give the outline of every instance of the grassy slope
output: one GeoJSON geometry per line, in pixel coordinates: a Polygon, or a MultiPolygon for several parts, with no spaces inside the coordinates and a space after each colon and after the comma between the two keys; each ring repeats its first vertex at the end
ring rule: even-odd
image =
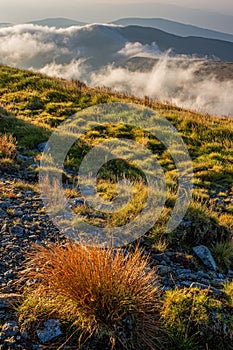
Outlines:
{"type": "MultiPolygon", "coordinates": [[[[145,99],[141,100],[130,96],[117,94],[111,91],[89,88],[78,82],[70,82],[0,65],[0,133],[12,134],[17,140],[17,147],[20,152],[32,155],[36,153],[32,150],[41,142],[46,141],[56,126],[68,116],[88,106],[103,102],[122,101],[148,105],[164,116],[176,127],[187,146],[193,161],[195,177],[195,185],[192,202],[185,218],[187,225],[180,225],[177,230],[169,235],[165,234],[165,227],[176,198],[176,186],[177,175],[175,167],[169,154],[164,147],[155,139],[137,130],[125,128],[121,126],[112,125],[105,129],[90,132],[85,139],[85,145],[86,151],[101,139],[103,133],[116,136],[126,135],[146,144],[157,156],[166,173],[168,188],[166,207],[159,221],[147,236],[151,247],[161,251],[169,247],[179,250],[181,249],[188,253],[195,244],[204,243],[210,247],[214,245],[213,252],[223,270],[227,267],[232,267],[233,255],[233,249],[230,243],[233,226],[233,205],[231,201],[233,190],[232,184],[233,172],[233,121],[196,113],[178,108],[170,105],[164,105],[145,99]],[[225,243],[216,246],[218,241],[225,243]]],[[[223,309],[226,319],[231,318],[232,292],[232,284],[225,288],[230,300],[218,301],[209,296],[207,291],[192,289],[175,290],[165,293],[163,301],[162,314],[164,321],[164,329],[169,331],[171,345],[169,349],[203,349],[206,342],[206,334],[212,333],[209,329],[209,320],[212,316],[210,309],[220,318],[223,309]],[[196,332],[196,337],[189,336],[196,332]],[[196,345],[197,339],[201,346],[196,345]]],[[[102,194],[108,198],[114,197],[114,185],[116,169],[113,164],[109,169],[105,168],[99,181],[102,194]],[[112,181],[103,179],[106,172],[112,181]]],[[[29,294],[19,310],[20,317],[29,322],[30,316],[38,318],[38,299],[33,300],[29,294]],[[36,302],[35,308],[32,302],[36,302]]],[[[66,166],[73,168],[77,167],[81,161],[79,155],[83,154],[83,144],[76,146],[72,149],[66,162],[66,166]]],[[[123,219],[117,216],[108,218],[110,223],[121,224],[131,215],[135,215],[138,204],[136,200],[123,214],[123,219]]],[[[209,342],[219,349],[232,349],[230,342],[218,341],[218,327],[214,332],[214,338],[209,342]]],[[[13,143],[13,138],[2,137],[3,143],[13,143]]],[[[131,176],[137,175],[134,169],[126,169],[131,176]]],[[[4,148],[0,141],[0,171],[2,162],[1,155],[1,147],[4,148]]],[[[41,309],[46,314],[46,302],[41,309]]],[[[13,155],[16,149],[12,146],[11,151],[13,155]]],[[[140,188],[140,196],[145,194],[140,188]]],[[[78,209],[86,211],[87,207],[78,209]]],[[[225,322],[224,318],[219,327],[225,322]]],[[[39,294],[39,300],[43,300],[39,294]]],[[[75,321],[77,316],[75,312],[75,321]]]]}
{"type": "MultiPolygon", "coordinates": [[[[182,237],[181,244],[183,249],[189,249],[194,244],[204,243],[210,247],[218,241],[230,239],[233,223],[233,204],[231,200],[233,192],[232,182],[233,172],[233,121],[229,119],[222,119],[189,111],[169,105],[164,105],[151,101],[146,98],[141,100],[137,98],[123,94],[117,94],[108,90],[90,88],[79,82],[70,82],[60,79],[56,79],[35,73],[4,66],[0,66],[0,95],[1,99],[0,122],[0,133],[12,133],[18,141],[18,149],[27,154],[40,142],[47,140],[52,131],[68,116],[86,107],[100,103],[117,101],[130,102],[148,105],[164,116],[176,127],[186,144],[193,162],[195,177],[195,186],[193,194],[193,200],[185,219],[192,224],[178,227],[177,231],[165,236],[165,225],[171,212],[176,196],[176,185],[177,173],[170,156],[163,146],[157,140],[131,130],[129,136],[134,138],[143,139],[151,150],[158,155],[159,162],[165,169],[169,189],[166,207],[159,221],[150,233],[150,242],[155,247],[161,246],[161,242],[173,246],[178,244],[177,235],[182,237]]],[[[77,166],[77,157],[82,150],[76,148],[70,155],[66,165],[72,167],[77,166]]],[[[91,133],[86,140],[87,148],[99,141],[104,130],[95,132],[94,142],[91,133]]],[[[121,128],[112,126],[105,130],[109,135],[122,136],[125,130],[121,128]]],[[[111,218],[111,222],[122,224],[116,217],[111,218]]],[[[126,212],[126,217],[130,214],[126,212]]]]}

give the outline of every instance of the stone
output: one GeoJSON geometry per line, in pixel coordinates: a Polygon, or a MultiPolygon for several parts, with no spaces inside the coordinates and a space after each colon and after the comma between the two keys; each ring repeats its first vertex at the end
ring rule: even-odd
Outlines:
{"type": "Polygon", "coordinates": [[[163,265],[157,265],[157,269],[156,271],[159,275],[163,276],[169,273],[170,271],[171,273],[171,268],[169,266],[163,265]]]}
{"type": "Polygon", "coordinates": [[[85,204],[85,199],[81,197],[79,198],[75,198],[70,200],[70,203],[75,206],[78,207],[76,206],[81,206],[85,204]]]}
{"type": "Polygon", "coordinates": [[[4,324],[2,327],[1,331],[3,332],[6,337],[11,336],[15,336],[19,331],[19,329],[16,321],[9,321],[9,322],[4,324]]]}
{"type": "Polygon", "coordinates": [[[16,294],[0,294],[0,309],[8,309],[12,307],[12,305],[14,305],[20,301],[21,297],[20,295],[16,294]]]}
{"type": "Polygon", "coordinates": [[[24,221],[28,222],[32,222],[34,217],[33,215],[23,215],[21,219],[21,222],[26,222],[24,221]]]}
{"type": "Polygon", "coordinates": [[[215,271],[219,270],[218,269],[217,265],[210,251],[206,246],[202,245],[203,246],[197,246],[193,248],[193,251],[196,255],[208,269],[215,271]]]}
{"type": "Polygon", "coordinates": [[[44,328],[40,329],[39,328],[36,332],[39,339],[42,344],[48,343],[49,342],[55,338],[61,335],[62,335],[60,321],[56,319],[51,319],[49,320],[44,322],[43,324],[44,328]]]}
{"type": "Polygon", "coordinates": [[[22,210],[18,209],[15,209],[13,215],[16,217],[21,217],[23,214],[22,210]]]}
{"type": "Polygon", "coordinates": [[[5,201],[0,201],[0,207],[1,209],[5,209],[8,208],[9,202],[5,201]]]}
{"type": "Polygon", "coordinates": [[[11,228],[11,234],[14,236],[18,237],[22,237],[24,234],[24,230],[21,226],[15,225],[11,228]]]}
{"type": "Polygon", "coordinates": [[[43,152],[44,151],[47,144],[47,142],[42,142],[44,143],[41,143],[37,145],[37,150],[38,148],[39,152],[43,152]]]}
{"type": "Polygon", "coordinates": [[[0,208],[0,219],[4,219],[8,217],[8,215],[4,210],[0,208]]]}

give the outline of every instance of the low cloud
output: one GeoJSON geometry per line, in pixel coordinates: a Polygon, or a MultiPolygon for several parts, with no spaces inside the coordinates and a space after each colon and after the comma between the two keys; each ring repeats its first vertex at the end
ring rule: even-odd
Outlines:
{"type": "Polygon", "coordinates": [[[233,89],[233,80],[225,81],[220,81],[213,75],[209,76],[197,75],[203,64],[203,61],[186,57],[170,57],[170,53],[163,53],[156,44],[144,45],[138,42],[132,43],[127,42],[124,37],[114,30],[115,26],[99,25],[89,25],[81,27],[73,27],[62,29],[51,28],[28,24],[14,26],[0,29],[0,63],[39,71],[52,76],[62,77],[68,79],[78,79],[94,86],[107,86],[119,91],[124,91],[142,97],[146,95],[161,101],[167,101],[183,107],[218,115],[233,115],[232,93],[233,89]],[[146,71],[125,69],[127,61],[134,57],[145,57],[144,64],[146,59],[155,59],[151,69],[146,71]]]}
{"type": "Polygon", "coordinates": [[[125,44],[124,48],[119,51],[118,54],[123,56],[131,58],[132,57],[141,57],[156,58],[160,56],[161,56],[162,52],[159,48],[155,42],[150,45],[144,45],[138,42],[133,43],[129,42],[125,44]]]}
{"type": "Polygon", "coordinates": [[[183,61],[184,64],[178,64],[179,60],[163,56],[159,60],[154,66],[152,70],[147,72],[133,72],[123,68],[115,68],[111,66],[105,68],[100,72],[92,74],[90,82],[94,85],[102,85],[107,86],[119,91],[129,92],[140,97],[148,96],[162,102],[169,102],[178,106],[212,114],[223,115],[233,115],[232,93],[233,89],[233,81],[219,81],[214,76],[206,78],[201,78],[196,74],[204,62],[191,60],[187,67],[187,61],[183,61]]]}

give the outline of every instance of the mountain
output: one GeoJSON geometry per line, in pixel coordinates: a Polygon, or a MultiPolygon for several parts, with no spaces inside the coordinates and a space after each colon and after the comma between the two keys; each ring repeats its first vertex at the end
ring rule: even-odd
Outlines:
{"type": "Polygon", "coordinates": [[[60,28],[66,28],[72,26],[82,26],[88,23],[82,22],[65,18],[47,18],[45,19],[32,21],[30,22],[29,23],[37,25],[60,28]]]}
{"type": "Polygon", "coordinates": [[[11,26],[11,23],[0,23],[0,28],[5,27],[7,27],[11,26]]]}
{"type": "Polygon", "coordinates": [[[202,37],[212,39],[216,39],[233,42],[233,35],[212,30],[206,29],[191,25],[186,24],[165,19],[161,18],[136,18],[125,18],[114,21],[113,24],[127,26],[132,25],[136,25],[146,27],[150,27],[162,30],[163,31],[183,37],[192,36],[202,37]]]}
{"type": "MultiPolygon", "coordinates": [[[[212,11],[208,9],[203,9],[193,8],[183,6],[175,5],[176,4],[159,3],[146,0],[145,2],[141,3],[140,2],[136,3],[132,6],[132,3],[124,8],[124,17],[143,17],[147,18],[150,17],[167,18],[167,19],[183,23],[184,22],[195,26],[202,27],[226,33],[230,33],[233,34],[233,21],[232,10],[228,14],[224,14],[220,11],[214,10],[214,5],[212,11]]],[[[117,18],[122,18],[122,15],[118,15],[117,11],[113,12],[117,18]]]]}
{"type": "Polygon", "coordinates": [[[96,24],[83,26],[77,26],[71,30],[66,29],[60,30],[54,27],[49,29],[25,24],[26,25],[20,27],[20,32],[18,32],[18,25],[9,27],[7,31],[0,30],[0,63],[11,65],[28,69],[43,70],[43,72],[58,74],[66,68],[66,77],[70,79],[72,70],[71,66],[76,65],[73,71],[73,75],[81,74],[80,79],[86,79],[87,72],[91,74],[96,70],[101,69],[110,64],[123,64],[133,57],[150,57],[154,58],[159,57],[164,53],[171,49],[169,56],[173,57],[177,55],[187,55],[186,59],[190,57],[207,58],[216,58],[221,61],[229,62],[233,62],[233,43],[225,41],[196,37],[182,37],[175,35],[153,28],[149,28],[137,26],[130,26],[124,27],[113,25],[96,24]],[[14,55],[15,49],[15,38],[17,38],[17,56],[14,55]],[[27,44],[25,47],[25,36],[27,36],[27,44]],[[85,70],[82,66],[85,61],[85,70]]]}
{"type": "Polygon", "coordinates": [[[151,44],[155,41],[161,51],[172,49],[175,54],[183,55],[197,55],[202,57],[206,56],[211,57],[216,57],[223,61],[233,62],[233,43],[225,41],[204,38],[196,37],[181,37],[171,34],[165,32],[157,29],[137,26],[128,26],[126,27],[116,27],[115,30],[123,36],[129,42],[138,42],[144,45],[151,44]]]}

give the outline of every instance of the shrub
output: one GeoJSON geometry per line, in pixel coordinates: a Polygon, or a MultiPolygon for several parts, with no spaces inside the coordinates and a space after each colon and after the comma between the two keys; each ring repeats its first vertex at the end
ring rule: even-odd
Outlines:
{"type": "Polygon", "coordinates": [[[24,278],[38,282],[25,289],[25,300],[19,308],[19,319],[22,327],[30,327],[30,322],[38,323],[52,316],[57,317],[71,334],[79,337],[79,346],[89,337],[111,344],[112,348],[121,349],[161,349],[162,347],[159,341],[161,334],[159,327],[159,304],[158,291],[155,285],[155,272],[147,269],[148,259],[143,257],[139,249],[128,255],[122,250],[113,251],[109,249],[89,248],[71,242],[62,247],[55,243],[46,248],[36,245],[33,251],[29,256],[24,278]]]}

